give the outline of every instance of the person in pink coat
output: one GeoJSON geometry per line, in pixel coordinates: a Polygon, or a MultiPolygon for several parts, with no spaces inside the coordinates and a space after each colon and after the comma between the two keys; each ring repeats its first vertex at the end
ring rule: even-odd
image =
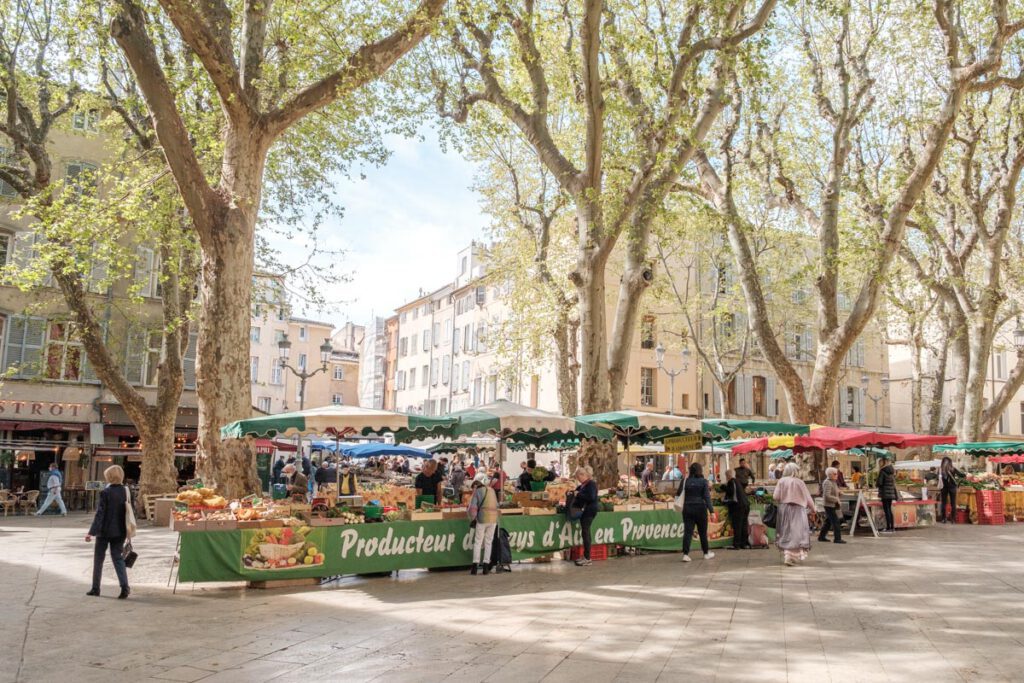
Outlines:
{"type": "Polygon", "coordinates": [[[815,510],[814,501],[806,485],[799,476],[799,466],[793,462],[785,466],[781,477],[776,485],[773,496],[778,508],[776,528],[776,544],[782,550],[784,561],[787,566],[792,566],[806,559],[811,546],[810,529],[808,517],[809,513],[813,514],[815,510]]]}

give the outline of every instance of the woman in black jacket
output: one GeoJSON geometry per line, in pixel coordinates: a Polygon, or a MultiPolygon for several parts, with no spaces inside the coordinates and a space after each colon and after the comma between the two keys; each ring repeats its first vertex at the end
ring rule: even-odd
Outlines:
{"type": "Polygon", "coordinates": [[[964,478],[965,474],[954,466],[950,457],[946,456],[942,459],[939,470],[940,499],[939,518],[939,523],[955,523],[958,480],[964,478]],[[947,499],[950,506],[950,514],[946,515],[946,507],[947,499]]]}
{"type": "Polygon", "coordinates": [[[883,458],[879,462],[880,468],[877,481],[877,488],[879,497],[882,503],[885,519],[886,527],[883,531],[886,533],[895,533],[893,509],[893,504],[898,497],[895,478],[895,470],[888,460],[883,458]]]}
{"type": "Polygon", "coordinates": [[[700,463],[692,463],[689,467],[689,476],[682,481],[677,491],[677,497],[685,492],[682,514],[684,525],[684,532],[682,545],[683,557],[683,562],[691,562],[689,552],[695,526],[698,532],[704,559],[713,559],[715,554],[709,551],[708,534],[708,515],[714,511],[711,499],[709,482],[703,477],[702,467],[700,463]]]}
{"type": "Polygon", "coordinates": [[[104,470],[104,477],[109,485],[100,492],[99,502],[94,519],[85,540],[89,542],[95,538],[94,560],[91,590],[86,593],[90,596],[99,596],[104,557],[109,546],[110,555],[121,589],[118,599],[126,599],[130,592],[126,567],[123,557],[123,548],[127,534],[126,515],[127,491],[123,484],[124,472],[120,466],[114,465],[104,470]]]}
{"type": "Polygon", "coordinates": [[[574,562],[578,566],[584,566],[592,564],[591,557],[591,525],[598,512],[598,491],[596,483],[592,478],[591,471],[585,467],[578,467],[575,472],[575,478],[579,483],[575,491],[572,502],[572,507],[580,509],[581,513],[579,519],[580,523],[584,556],[574,562]]]}

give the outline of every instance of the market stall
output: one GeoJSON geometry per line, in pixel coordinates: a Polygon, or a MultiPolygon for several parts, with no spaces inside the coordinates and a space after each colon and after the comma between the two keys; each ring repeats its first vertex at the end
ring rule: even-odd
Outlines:
{"type": "Polygon", "coordinates": [[[968,475],[967,480],[961,484],[957,494],[958,512],[966,508],[966,514],[971,523],[990,524],[1001,524],[1007,521],[1024,521],[1024,475],[1016,466],[1024,462],[1024,442],[1014,441],[998,442],[967,442],[938,446],[934,450],[937,455],[961,455],[973,458],[985,458],[988,472],[968,475]]]}

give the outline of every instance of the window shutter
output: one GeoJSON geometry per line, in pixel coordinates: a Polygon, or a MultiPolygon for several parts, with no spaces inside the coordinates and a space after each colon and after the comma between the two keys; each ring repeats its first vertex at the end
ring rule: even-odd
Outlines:
{"type": "Polygon", "coordinates": [[[718,385],[714,384],[712,388],[713,405],[713,409],[716,416],[721,415],[722,403],[722,396],[718,385]]]}
{"type": "Polygon", "coordinates": [[[196,389],[196,362],[198,333],[190,333],[188,345],[183,358],[184,384],[186,389],[196,389]]]}
{"type": "Polygon", "coordinates": [[[13,237],[13,243],[11,251],[11,264],[18,269],[25,269],[30,266],[34,258],[36,234],[30,231],[15,234],[13,237]]]}
{"type": "Polygon", "coordinates": [[[469,390],[470,378],[470,361],[463,361],[462,380],[462,390],[467,391],[469,390]]]}
{"type": "Polygon", "coordinates": [[[749,375],[743,375],[744,399],[744,404],[745,414],[750,415],[754,413],[753,398],[753,376],[749,375]]]}
{"type": "Polygon", "coordinates": [[[125,363],[124,370],[126,379],[131,385],[143,385],[144,366],[145,358],[147,353],[148,335],[144,330],[131,330],[128,334],[125,353],[125,363]]]}
{"type": "Polygon", "coordinates": [[[19,378],[26,378],[38,375],[47,326],[45,319],[25,316],[12,316],[10,320],[4,366],[8,369],[16,368],[16,372],[11,376],[19,378]]]}
{"type": "Polygon", "coordinates": [[[791,330],[787,330],[786,339],[786,347],[785,352],[788,358],[796,359],[797,355],[797,346],[795,330],[789,329],[791,330]]]}
{"type": "Polygon", "coordinates": [[[136,247],[136,254],[137,259],[135,268],[134,279],[134,284],[138,290],[138,294],[145,297],[149,297],[153,296],[152,287],[152,278],[154,263],[154,251],[146,247],[136,247]]]}
{"type": "Polygon", "coordinates": [[[772,377],[768,377],[765,384],[766,388],[765,396],[766,404],[766,414],[770,417],[775,417],[779,414],[776,410],[776,380],[772,377]]]}
{"type": "Polygon", "coordinates": [[[87,288],[89,292],[100,294],[105,294],[109,286],[105,282],[108,276],[108,264],[105,259],[95,258],[91,264],[87,288]]]}
{"type": "Polygon", "coordinates": [[[856,421],[860,425],[865,423],[866,410],[865,405],[865,391],[861,388],[857,388],[856,421]]]}

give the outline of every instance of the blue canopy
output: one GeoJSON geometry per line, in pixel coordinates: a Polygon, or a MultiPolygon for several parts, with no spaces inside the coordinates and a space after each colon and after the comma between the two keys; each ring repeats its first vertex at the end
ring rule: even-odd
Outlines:
{"type": "Polygon", "coordinates": [[[429,459],[434,456],[425,450],[403,445],[394,445],[379,443],[367,443],[354,445],[342,443],[341,447],[344,454],[353,458],[364,458],[386,456],[400,456],[429,459]]]}

